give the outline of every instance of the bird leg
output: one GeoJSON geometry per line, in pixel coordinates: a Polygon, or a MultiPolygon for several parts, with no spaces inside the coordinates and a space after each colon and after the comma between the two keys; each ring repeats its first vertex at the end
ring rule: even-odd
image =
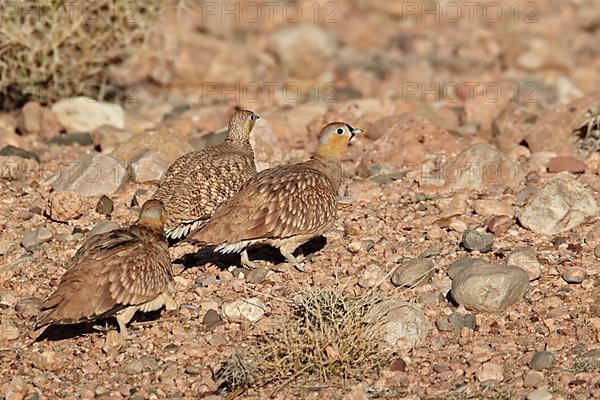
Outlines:
{"type": "Polygon", "coordinates": [[[126,326],[133,317],[137,311],[139,307],[128,307],[116,313],[116,319],[119,326],[119,331],[123,338],[128,338],[128,331],[126,326]]]}
{"type": "Polygon", "coordinates": [[[279,249],[282,255],[286,258],[287,262],[294,266],[295,268],[301,272],[305,272],[304,263],[301,262],[295,257],[292,254],[295,249],[284,245],[284,246],[280,247],[279,249]]]}
{"type": "Polygon", "coordinates": [[[246,267],[251,270],[254,269],[258,268],[258,265],[255,263],[249,260],[247,249],[245,249],[241,252],[240,257],[241,255],[241,262],[242,266],[246,267]]]}

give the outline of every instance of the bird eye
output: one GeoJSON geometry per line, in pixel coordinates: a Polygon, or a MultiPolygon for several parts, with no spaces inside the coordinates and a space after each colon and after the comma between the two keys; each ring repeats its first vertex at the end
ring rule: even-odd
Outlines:
{"type": "Polygon", "coordinates": [[[338,128],[337,131],[338,134],[341,135],[345,132],[344,131],[342,128],[338,128]]]}

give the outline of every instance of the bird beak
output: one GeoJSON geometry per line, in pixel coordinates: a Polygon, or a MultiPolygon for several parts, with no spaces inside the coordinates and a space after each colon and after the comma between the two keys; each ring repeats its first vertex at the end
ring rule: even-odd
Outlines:
{"type": "Polygon", "coordinates": [[[351,140],[356,135],[363,132],[364,130],[360,128],[351,128],[351,140]]]}

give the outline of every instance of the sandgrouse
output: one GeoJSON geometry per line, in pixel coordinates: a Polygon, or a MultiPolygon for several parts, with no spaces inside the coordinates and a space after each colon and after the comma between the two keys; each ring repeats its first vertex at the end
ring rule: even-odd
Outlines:
{"type": "Polygon", "coordinates": [[[69,262],[67,271],[62,277],[58,288],[44,303],[38,319],[37,328],[50,324],[69,324],[93,321],[115,315],[122,336],[127,337],[126,325],[138,310],[145,312],[153,311],[165,306],[169,310],[177,309],[177,305],[172,296],[175,292],[168,247],[164,233],[164,213],[162,203],[156,200],[148,200],[143,206],[137,222],[129,227],[91,236],[69,262]]]}
{"type": "Polygon", "coordinates": [[[248,260],[247,247],[258,244],[266,244],[278,248],[287,261],[302,271],[305,267],[292,254],[298,246],[325,232],[333,225],[336,213],[338,189],[342,180],[342,173],[340,159],[350,140],[363,130],[353,128],[346,123],[336,122],[325,125],[320,135],[317,149],[311,159],[303,163],[280,166],[262,171],[246,182],[237,194],[220,206],[205,226],[189,235],[188,241],[195,244],[212,245],[217,252],[226,253],[241,252],[242,265],[253,268],[254,264],[248,260]]]}
{"type": "Polygon", "coordinates": [[[180,157],[170,166],[161,180],[158,189],[153,197],[163,202],[167,216],[165,229],[167,237],[171,239],[179,239],[184,237],[193,230],[199,228],[205,224],[219,205],[237,192],[243,183],[256,174],[256,169],[253,150],[250,141],[250,134],[259,116],[250,111],[242,110],[234,113],[230,119],[227,136],[224,143],[201,151],[191,152],[180,157]]]}

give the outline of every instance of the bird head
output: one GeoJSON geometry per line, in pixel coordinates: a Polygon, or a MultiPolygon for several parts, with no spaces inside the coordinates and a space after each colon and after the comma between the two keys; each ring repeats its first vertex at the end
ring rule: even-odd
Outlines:
{"type": "Polygon", "coordinates": [[[249,139],[251,133],[259,116],[251,111],[247,110],[239,110],[234,112],[230,120],[228,128],[227,140],[231,140],[238,143],[246,143],[249,139]]]}
{"type": "Polygon", "coordinates": [[[359,128],[354,128],[346,123],[340,122],[334,122],[326,125],[321,131],[319,138],[317,149],[315,153],[316,156],[322,158],[339,160],[344,152],[351,139],[357,134],[363,132],[363,130],[359,128]]]}
{"type": "Polygon", "coordinates": [[[154,199],[150,199],[145,202],[142,207],[138,220],[138,224],[142,224],[147,225],[163,228],[164,224],[166,221],[166,214],[164,211],[164,207],[162,202],[158,200],[154,199]]]}

